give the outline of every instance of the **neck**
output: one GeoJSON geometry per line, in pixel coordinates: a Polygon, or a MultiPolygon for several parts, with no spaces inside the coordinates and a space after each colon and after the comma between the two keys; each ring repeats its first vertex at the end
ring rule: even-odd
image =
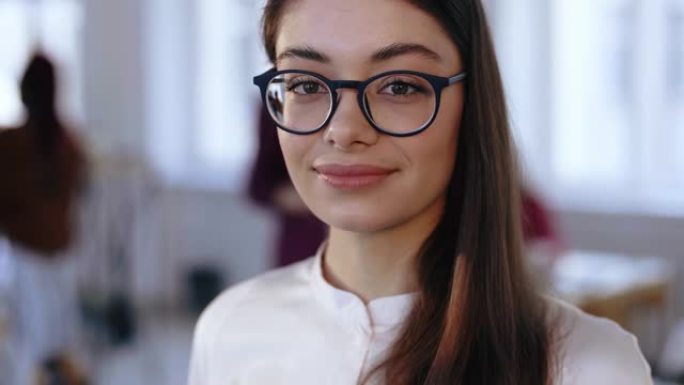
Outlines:
{"type": "Polygon", "coordinates": [[[374,299],[417,291],[417,258],[422,245],[438,223],[445,204],[440,199],[418,216],[403,224],[376,232],[359,232],[347,231],[331,227],[329,239],[324,255],[323,272],[326,280],[336,287],[354,293],[367,303],[374,299]]]}

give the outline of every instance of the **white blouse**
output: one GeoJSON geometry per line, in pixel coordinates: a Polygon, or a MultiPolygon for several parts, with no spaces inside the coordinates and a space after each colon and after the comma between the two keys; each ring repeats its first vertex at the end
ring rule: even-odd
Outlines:
{"type": "MultiPolygon", "coordinates": [[[[411,293],[379,298],[366,305],[354,294],[335,288],[324,279],[321,266],[323,257],[320,252],[313,257],[286,267],[271,271],[234,286],[222,293],[202,314],[196,326],[188,385],[354,385],[382,359],[398,333],[401,324],[417,294],[411,293]]],[[[559,385],[652,385],[649,367],[639,350],[635,337],[623,330],[612,321],[591,316],[566,303],[549,298],[552,311],[560,322],[563,339],[558,378],[555,383],[559,385]]],[[[380,374],[373,377],[371,384],[383,384],[380,374]]]]}

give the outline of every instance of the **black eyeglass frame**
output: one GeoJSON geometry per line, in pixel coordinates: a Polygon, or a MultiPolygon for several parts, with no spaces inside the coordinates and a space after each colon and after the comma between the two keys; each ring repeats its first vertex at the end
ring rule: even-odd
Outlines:
{"type": "Polygon", "coordinates": [[[340,98],[337,89],[357,89],[357,102],[366,119],[374,129],[384,134],[397,137],[406,137],[416,135],[428,128],[434,121],[439,111],[441,95],[444,88],[462,81],[467,77],[467,72],[463,71],[451,77],[443,77],[415,71],[405,70],[395,70],[381,73],[373,76],[364,81],[348,80],[331,80],[317,73],[303,70],[285,70],[279,71],[274,67],[264,73],[253,78],[253,83],[260,88],[263,103],[267,106],[267,95],[268,85],[274,77],[290,73],[298,73],[314,77],[322,82],[330,89],[332,98],[330,111],[324,122],[316,128],[308,131],[296,131],[286,127],[277,122],[271,114],[270,109],[268,112],[269,118],[280,128],[290,133],[298,135],[307,135],[315,133],[328,125],[338,107],[340,98]],[[417,76],[422,78],[430,83],[435,93],[435,109],[430,119],[422,126],[413,131],[405,133],[399,133],[388,131],[377,125],[371,117],[363,96],[368,85],[380,78],[398,74],[403,74],[417,76]]]}

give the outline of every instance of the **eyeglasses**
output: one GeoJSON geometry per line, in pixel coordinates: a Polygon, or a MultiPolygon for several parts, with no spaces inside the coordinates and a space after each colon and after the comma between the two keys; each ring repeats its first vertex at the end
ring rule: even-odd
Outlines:
{"type": "Polygon", "coordinates": [[[450,77],[442,77],[419,72],[403,70],[385,72],[374,76],[364,81],[342,80],[331,80],[317,73],[301,70],[289,70],[279,71],[273,69],[253,78],[253,83],[260,88],[263,100],[271,118],[278,127],[290,133],[304,135],[316,132],[328,124],[339,105],[340,97],[338,90],[345,88],[357,90],[357,101],[368,122],[377,130],[388,135],[400,137],[416,135],[431,125],[439,110],[441,92],[444,88],[462,81],[466,78],[466,72],[462,72],[450,77]]]}

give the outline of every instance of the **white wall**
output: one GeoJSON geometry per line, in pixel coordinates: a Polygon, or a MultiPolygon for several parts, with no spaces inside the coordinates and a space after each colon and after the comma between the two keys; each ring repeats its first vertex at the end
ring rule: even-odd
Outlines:
{"type": "Polygon", "coordinates": [[[188,268],[194,265],[208,264],[217,268],[223,275],[228,285],[239,282],[269,269],[272,265],[276,229],[274,218],[266,212],[245,202],[243,198],[220,191],[207,191],[188,189],[174,189],[166,192],[161,200],[160,223],[162,230],[162,254],[161,263],[156,269],[162,268],[165,273],[157,274],[159,280],[151,280],[143,275],[139,275],[138,285],[153,285],[152,291],[162,289],[165,294],[164,301],[173,304],[184,300],[185,274],[188,268]]]}
{"type": "Polygon", "coordinates": [[[141,40],[141,3],[137,0],[119,0],[115,1],[95,0],[83,2],[84,10],[83,51],[85,126],[82,131],[90,144],[99,153],[114,153],[143,154],[145,143],[143,114],[144,96],[141,40]]]}

